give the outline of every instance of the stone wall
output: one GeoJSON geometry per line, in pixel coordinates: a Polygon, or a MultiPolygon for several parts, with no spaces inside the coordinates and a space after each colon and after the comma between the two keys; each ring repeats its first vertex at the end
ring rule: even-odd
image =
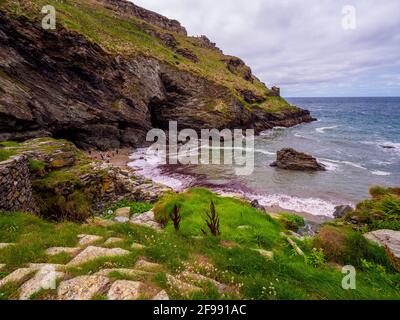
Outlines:
{"type": "Polygon", "coordinates": [[[16,156],[0,163],[0,211],[22,211],[35,212],[36,208],[32,194],[32,189],[28,164],[28,160],[26,156],[16,156]]]}

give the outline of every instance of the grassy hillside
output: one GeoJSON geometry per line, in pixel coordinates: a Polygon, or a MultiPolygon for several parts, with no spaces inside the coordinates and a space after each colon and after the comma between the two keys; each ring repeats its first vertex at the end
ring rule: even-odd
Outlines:
{"type": "MultiPolygon", "coordinates": [[[[235,96],[241,100],[244,105],[250,107],[237,90],[249,90],[258,96],[266,98],[269,89],[255,77],[248,81],[244,79],[240,71],[231,72],[227,67],[226,60],[233,58],[223,54],[218,51],[200,47],[196,43],[196,39],[161,29],[136,18],[121,15],[117,15],[94,0],[77,1],[73,0],[48,0],[26,1],[4,0],[0,5],[0,9],[17,16],[24,15],[39,22],[44,15],[40,14],[43,5],[53,5],[57,11],[57,22],[67,29],[80,33],[109,52],[116,55],[133,56],[140,54],[153,57],[169,64],[181,70],[185,70],[203,77],[229,88],[235,96]],[[178,42],[179,49],[188,49],[198,57],[198,63],[178,54],[168,47],[158,38],[153,36],[154,32],[161,34],[172,34],[178,42]]],[[[273,112],[290,109],[290,105],[283,99],[268,98],[260,107],[264,110],[273,112]]],[[[255,103],[254,107],[259,107],[255,103]]]]}
{"type": "MultiPolygon", "coordinates": [[[[45,250],[50,247],[74,247],[77,243],[77,235],[84,233],[98,235],[106,239],[110,237],[118,237],[124,240],[115,246],[131,251],[129,255],[116,258],[103,258],[83,264],[77,267],[67,267],[66,272],[70,277],[92,274],[106,268],[133,268],[137,260],[144,259],[160,265],[160,270],[139,279],[148,286],[165,289],[172,299],[228,299],[232,298],[273,300],[280,299],[400,299],[399,290],[400,281],[399,274],[395,274],[383,267],[379,273],[375,269],[357,268],[357,290],[343,290],[341,286],[343,275],[339,266],[328,262],[315,251],[310,241],[298,242],[307,257],[297,255],[281,233],[286,231],[280,222],[240,201],[230,198],[223,198],[202,189],[196,189],[177,196],[168,195],[155,206],[158,217],[169,210],[177,203],[181,209],[182,218],[180,231],[176,232],[169,221],[165,230],[160,232],[144,227],[117,223],[104,226],[93,223],[82,225],[71,223],[54,224],[24,213],[0,214],[0,241],[16,244],[1,250],[0,262],[7,265],[0,273],[0,277],[5,276],[12,271],[29,263],[51,263],[66,264],[71,258],[67,253],[54,256],[46,255],[45,250]],[[230,287],[230,292],[222,296],[212,284],[199,284],[202,290],[186,296],[169,285],[165,280],[170,274],[177,277],[188,269],[230,287]],[[203,235],[200,229],[205,227],[203,218],[212,198],[215,202],[216,210],[220,217],[221,237],[203,235]],[[264,256],[258,250],[262,249],[273,253],[273,258],[264,256]],[[142,249],[132,249],[132,242],[146,246],[142,249]]],[[[0,298],[9,299],[17,296],[19,284],[14,283],[0,289],[0,298]]],[[[33,298],[55,298],[55,290],[41,292],[33,298]]],[[[125,275],[116,273],[109,276],[114,279],[133,279],[125,275]]],[[[97,246],[104,246],[103,241],[99,241],[97,246]]]]}

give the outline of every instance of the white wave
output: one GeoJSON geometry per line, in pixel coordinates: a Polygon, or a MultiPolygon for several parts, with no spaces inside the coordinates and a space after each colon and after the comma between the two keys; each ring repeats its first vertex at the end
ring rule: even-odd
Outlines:
{"type": "Polygon", "coordinates": [[[165,158],[163,154],[155,151],[150,148],[141,148],[143,149],[138,149],[129,157],[132,161],[128,163],[128,166],[135,169],[136,173],[141,176],[145,178],[166,186],[171,188],[177,191],[181,191],[189,187],[193,180],[191,177],[185,175],[177,174],[164,174],[159,167],[165,163],[165,158]]]}
{"type": "Polygon", "coordinates": [[[337,124],[336,126],[324,127],[319,128],[315,129],[318,133],[325,133],[326,130],[331,130],[339,127],[337,124]]]}
{"type": "Polygon", "coordinates": [[[374,175],[381,176],[390,176],[391,174],[390,172],[380,171],[372,171],[370,172],[374,175]]]}
{"type": "Polygon", "coordinates": [[[274,155],[275,157],[276,153],[267,151],[268,150],[259,149],[255,149],[255,152],[260,153],[267,155],[274,155]]]}
{"type": "MultiPolygon", "coordinates": [[[[235,197],[242,198],[249,201],[257,200],[262,206],[278,206],[285,210],[289,210],[297,212],[303,212],[308,213],[314,215],[332,217],[336,207],[340,203],[333,203],[322,199],[314,198],[302,198],[281,194],[270,194],[272,195],[246,193],[242,192],[228,191],[221,189],[214,189],[212,190],[223,196],[231,197],[235,197]]],[[[354,204],[348,203],[350,205],[354,204]]]]}
{"type": "Polygon", "coordinates": [[[326,160],[324,160],[318,159],[320,163],[321,163],[325,166],[327,171],[336,171],[338,169],[339,165],[326,160]]]}
{"type": "Polygon", "coordinates": [[[368,169],[364,167],[360,164],[348,161],[344,161],[338,160],[326,159],[322,158],[319,160],[326,162],[328,162],[336,164],[342,164],[355,167],[363,170],[367,170],[368,169]]]}

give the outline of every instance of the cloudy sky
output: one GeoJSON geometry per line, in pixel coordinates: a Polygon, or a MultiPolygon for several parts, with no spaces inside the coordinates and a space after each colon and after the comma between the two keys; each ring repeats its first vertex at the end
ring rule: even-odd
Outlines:
{"type": "Polygon", "coordinates": [[[285,97],[314,96],[400,96],[400,0],[394,0],[205,0],[133,0],[136,4],[180,21],[187,29],[190,35],[206,35],[228,54],[235,55],[243,58],[257,76],[268,85],[279,85],[285,97]],[[345,5],[355,8],[355,16],[351,10],[343,12],[345,5]]]}

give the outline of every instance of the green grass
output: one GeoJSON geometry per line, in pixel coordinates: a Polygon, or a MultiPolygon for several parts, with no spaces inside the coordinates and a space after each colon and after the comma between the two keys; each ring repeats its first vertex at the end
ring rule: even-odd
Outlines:
{"type": "MultiPolygon", "coordinates": [[[[67,270],[71,276],[91,274],[105,268],[132,268],[140,257],[162,265],[163,270],[148,279],[138,279],[166,290],[172,299],[187,299],[167,286],[166,274],[177,274],[188,266],[221,282],[232,285],[238,291],[223,297],[211,286],[202,284],[202,294],[194,294],[188,298],[195,299],[233,299],[237,298],[274,300],[313,299],[400,299],[400,275],[388,269],[383,270],[370,263],[357,267],[357,289],[346,291],[341,286],[343,275],[340,270],[323,261],[319,255],[307,260],[294,254],[287,242],[280,234],[284,230],[280,223],[269,216],[256,210],[249,205],[236,199],[220,197],[206,190],[196,189],[179,195],[171,194],[160,200],[156,207],[157,217],[163,216],[176,204],[180,206],[182,215],[181,230],[176,233],[169,221],[164,232],[158,232],[148,228],[126,224],[116,224],[106,227],[95,225],[81,225],[74,223],[58,223],[46,222],[35,216],[20,213],[8,214],[0,214],[0,242],[13,242],[17,244],[0,251],[0,263],[6,263],[6,268],[1,272],[0,277],[30,262],[51,262],[66,263],[69,257],[62,255],[50,258],[44,254],[47,247],[62,246],[71,247],[77,244],[77,235],[83,233],[101,235],[105,240],[110,237],[119,237],[125,239],[119,246],[132,252],[128,256],[113,258],[103,258],[67,270]],[[203,213],[208,207],[212,198],[221,221],[221,237],[204,236],[200,230],[204,226],[203,213]],[[274,258],[271,262],[252,248],[261,248],[273,251],[274,258]],[[147,247],[140,251],[130,249],[132,242],[141,243],[147,247]]],[[[15,297],[16,286],[0,290],[4,298],[15,297]]],[[[312,242],[298,243],[308,255],[312,247],[312,242]]],[[[112,274],[112,279],[130,279],[120,274],[112,274]]],[[[43,292],[33,298],[52,296],[52,292],[43,292]]],[[[357,246],[355,239],[349,246],[357,246]]]]}
{"type": "Polygon", "coordinates": [[[17,154],[13,151],[9,150],[0,149],[0,161],[4,161],[9,159],[11,157],[17,154]]]}
{"type": "Polygon", "coordinates": [[[366,200],[358,204],[355,212],[351,213],[344,219],[348,221],[354,217],[358,217],[365,221],[367,225],[366,231],[370,231],[382,229],[400,230],[400,189],[396,188],[386,188],[378,186],[370,188],[370,191],[372,198],[371,200],[366,200]]]}
{"type": "Polygon", "coordinates": [[[116,209],[128,207],[131,209],[130,214],[132,215],[139,214],[147,212],[153,208],[153,204],[146,202],[140,202],[132,201],[125,199],[124,199],[115,203],[104,210],[105,215],[109,215],[108,216],[113,218],[114,214],[109,214],[107,213],[112,212],[114,213],[116,209]]]}

